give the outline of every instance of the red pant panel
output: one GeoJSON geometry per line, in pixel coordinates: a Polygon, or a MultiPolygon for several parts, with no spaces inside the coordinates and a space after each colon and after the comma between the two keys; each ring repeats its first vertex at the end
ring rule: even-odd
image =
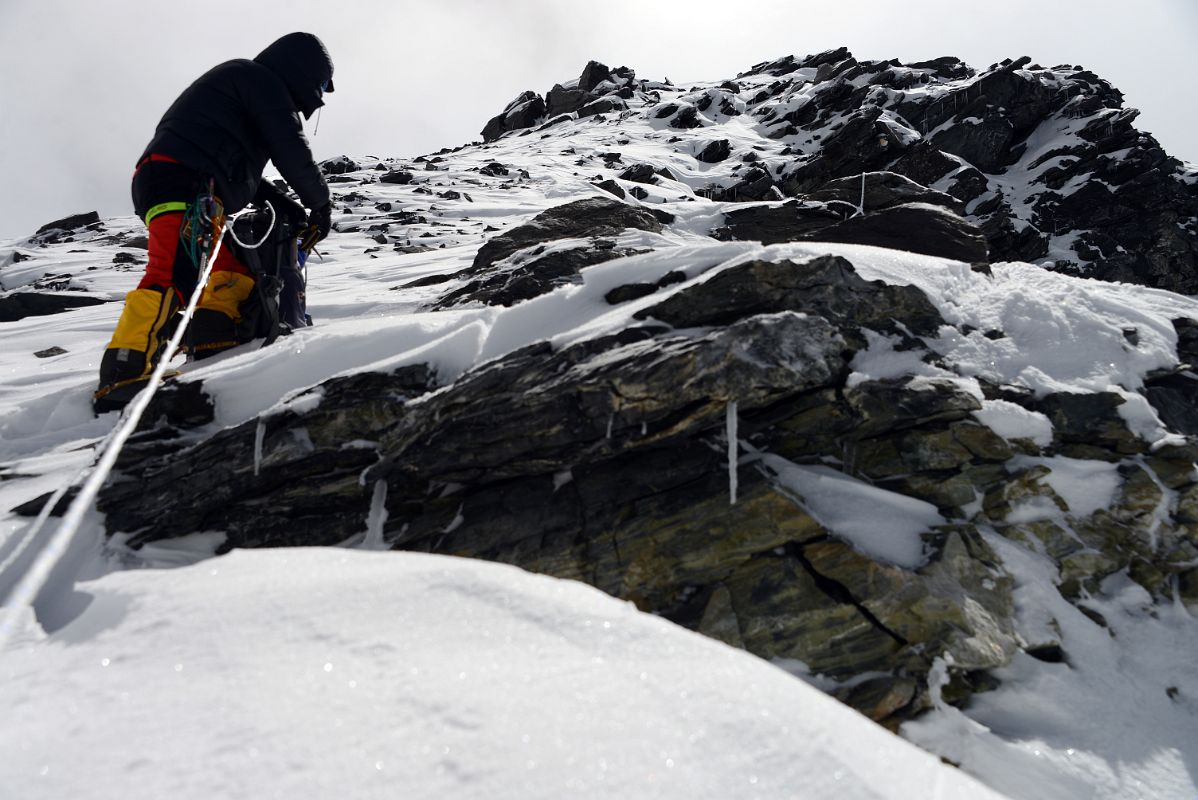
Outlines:
{"type": "MultiPolygon", "coordinates": [[[[181,246],[180,231],[184,218],[183,212],[170,212],[157,215],[150,221],[149,230],[148,261],[145,273],[137,288],[174,288],[182,303],[186,303],[195,289],[200,270],[192,261],[185,247],[181,246]]],[[[252,272],[233,255],[231,248],[221,245],[212,271],[227,271],[249,276],[252,272]]]]}

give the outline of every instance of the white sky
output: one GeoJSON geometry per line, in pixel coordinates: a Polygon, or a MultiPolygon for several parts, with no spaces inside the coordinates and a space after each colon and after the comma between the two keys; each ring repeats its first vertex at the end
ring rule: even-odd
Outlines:
{"type": "Polygon", "coordinates": [[[848,46],[859,59],[919,60],[954,54],[980,70],[999,60],[1027,55],[1043,65],[1082,64],[1123,90],[1127,104],[1143,111],[1138,126],[1156,135],[1171,155],[1198,163],[1198,145],[1193,134],[1198,117],[1191,89],[1198,66],[1198,0],[905,0],[841,0],[832,4],[783,0],[607,0],[599,3],[546,0],[201,0],[197,3],[135,0],[0,0],[0,238],[28,235],[44,222],[73,213],[97,209],[102,216],[131,213],[128,185],[131,170],[162,113],[189,82],[222,59],[253,56],[278,36],[294,30],[308,30],[323,38],[335,62],[337,92],[329,98],[312,145],[318,160],[335,155],[413,156],[477,140],[484,123],[523,89],[546,92],[554,83],[576,78],[588,58],[631,67],[642,77],[671,79],[676,83],[730,78],[760,61],[848,46]]]}

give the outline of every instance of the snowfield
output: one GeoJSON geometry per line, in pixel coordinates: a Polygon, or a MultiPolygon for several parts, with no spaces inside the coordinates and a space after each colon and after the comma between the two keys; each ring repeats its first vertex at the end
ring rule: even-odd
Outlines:
{"type": "Polygon", "coordinates": [[[1001,796],[774,666],[634,609],[590,587],[488,563],[416,554],[298,549],[283,551],[241,551],[183,568],[121,571],[78,587],[92,598],[86,612],[47,638],[33,627],[2,656],[0,779],[7,796],[33,799],[135,797],[394,798],[812,798],[843,800],[997,798],[1001,796]]]}

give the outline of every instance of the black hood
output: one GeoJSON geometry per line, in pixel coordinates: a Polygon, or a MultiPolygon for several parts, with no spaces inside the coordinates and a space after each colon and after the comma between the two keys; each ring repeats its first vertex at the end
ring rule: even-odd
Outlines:
{"type": "Polygon", "coordinates": [[[333,64],[327,50],[319,38],[312,34],[303,32],[296,32],[285,35],[264,49],[254,60],[270,69],[285,81],[293,100],[306,119],[324,104],[322,97],[324,92],[333,93],[333,64]],[[323,93],[321,86],[327,86],[323,93]]]}

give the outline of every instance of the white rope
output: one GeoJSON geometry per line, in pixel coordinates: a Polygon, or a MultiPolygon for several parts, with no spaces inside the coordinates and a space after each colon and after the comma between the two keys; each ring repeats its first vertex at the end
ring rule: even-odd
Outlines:
{"type": "Polygon", "coordinates": [[[246,249],[252,250],[260,248],[266,241],[273,230],[276,220],[276,214],[273,205],[266,201],[266,204],[271,213],[270,224],[261,239],[256,243],[251,245],[243,242],[237,237],[233,224],[238,218],[247,213],[253,213],[249,210],[242,211],[230,217],[226,227],[228,233],[237,244],[246,249]]]}
{"type": "MultiPolygon", "coordinates": [[[[46,583],[53,569],[72,544],[83,520],[116,462],[121,450],[133,432],[160,385],[170,362],[175,354],[206,285],[223,241],[224,227],[217,234],[212,252],[199,278],[179,324],[145,387],[127,409],[115,434],[111,436],[90,476],[68,509],[55,533],[11,592],[3,605],[9,607],[9,612],[0,617],[0,650],[4,649],[15,629],[18,609],[32,604],[46,583]]],[[[58,498],[53,498],[42,513],[48,515],[58,498]]],[[[64,486],[58,497],[67,490],[64,486]]]]}

